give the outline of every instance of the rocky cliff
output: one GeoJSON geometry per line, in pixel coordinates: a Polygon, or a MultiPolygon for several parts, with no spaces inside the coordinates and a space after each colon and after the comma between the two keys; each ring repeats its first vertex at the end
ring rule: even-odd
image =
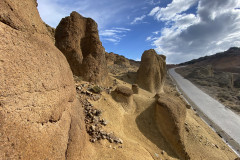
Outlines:
{"type": "Polygon", "coordinates": [[[47,29],[40,17],[36,8],[37,4],[35,0],[26,0],[22,1],[18,0],[13,1],[9,0],[0,0],[0,84],[0,159],[33,159],[62,159],[73,158],[77,156],[81,158],[86,158],[83,149],[87,140],[84,129],[83,118],[81,109],[78,105],[72,73],[65,57],[55,46],[47,29]]]}
{"type": "Polygon", "coordinates": [[[76,12],[72,12],[70,16],[63,18],[57,27],[55,32],[56,46],[63,52],[67,59],[74,75],[83,77],[82,78],[86,81],[92,82],[98,84],[104,84],[107,80],[108,75],[107,70],[107,66],[105,56],[105,50],[99,38],[98,27],[96,22],[90,18],[85,18],[76,12]]]}

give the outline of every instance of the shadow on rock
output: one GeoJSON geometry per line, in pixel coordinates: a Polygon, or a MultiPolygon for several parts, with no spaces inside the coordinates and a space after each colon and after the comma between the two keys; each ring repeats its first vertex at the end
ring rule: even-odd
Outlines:
{"type": "Polygon", "coordinates": [[[159,149],[163,150],[170,156],[175,158],[179,158],[171,148],[167,141],[164,138],[158,130],[157,127],[156,123],[154,119],[154,113],[156,102],[154,102],[136,118],[136,123],[139,129],[145,137],[149,139],[152,143],[156,144],[159,149]]]}

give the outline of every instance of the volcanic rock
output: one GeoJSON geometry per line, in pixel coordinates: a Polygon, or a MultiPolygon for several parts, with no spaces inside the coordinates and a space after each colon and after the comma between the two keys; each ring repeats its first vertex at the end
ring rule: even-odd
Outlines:
{"type": "Polygon", "coordinates": [[[0,159],[35,159],[90,159],[83,151],[86,145],[87,139],[84,129],[83,117],[81,108],[77,106],[76,93],[72,73],[65,57],[55,46],[47,29],[40,17],[36,7],[37,5],[36,0],[0,0],[0,84],[0,159]]]}
{"type": "Polygon", "coordinates": [[[166,64],[165,59],[167,58],[163,55],[159,55],[152,49],[151,49],[144,52],[141,58],[141,63],[138,71],[137,72],[137,76],[136,83],[142,88],[153,93],[158,93],[163,92],[163,87],[166,77],[166,64]]]}
{"type": "Polygon", "coordinates": [[[74,75],[80,76],[86,81],[92,82],[98,84],[105,84],[108,76],[107,70],[107,66],[105,56],[105,50],[99,38],[98,27],[96,22],[90,18],[86,18],[82,16],[76,12],[72,12],[70,16],[63,18],[57,27],[55,32],[56,46],[63,52],[67,59],[74,75]]]}
{"type": "Polygon", "coordinates": [[[184,132],[185,126],[184,126],[186,115],[186,108],[183,104],[179,104],[175,101],[173,97],[170,97],[163,94],[161,94],[161,96],[157,101],[155,108],[155,118],[157,126],[159,130],[179,157],[181,159],[189,159],[189,157],[185,149],[184,140],[184,132]]]}

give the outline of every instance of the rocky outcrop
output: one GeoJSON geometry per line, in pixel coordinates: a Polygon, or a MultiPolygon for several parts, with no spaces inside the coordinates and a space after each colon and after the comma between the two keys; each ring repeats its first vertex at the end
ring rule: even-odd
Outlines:
{"type": "Polygon", "coordinates": [[[166,64],[165,59],[167,58],[163,55],[159,55],[152,49],[151,49],[144,52],[141,58],[141,62],[138,72],[137,70],[137,75],[136,82],[139,86],[140,87],[144,89],[153,93],[158,93],[163,92],[163,87],[166,77],[166,64]]]}
{"type": "Polygon", "coordinates": [[[26,0],[22,1],[18,0],[0,0],[0,84],[0,159],[33,159],[65,159],[71,157],[87,159],[84,149],[86,145],[87,140],[84,128],[82,110],[77,104],[76,93],[72,73],[65,57],[55,46],[46,27],[40,18],[36,6],[37,4],[35,0],[26,0]]]}
{"type": "Polygon", "coordinates": [[[82,78],[86,81],[92,82],[98,84],[103,84],[106,82],[108,75],[107,70],[107,66],[105,56],[105,50],[99,38],[98,31],[98,27],[96,22],[90,18],[85,18],[76,12],[72,12],[70,16],[63,18],[57,27],[55,32],[56,46],[63,52],[67,59],[74,75],[83,77],[82,78]]]}
{"type": "Polygon", "coordinates": [[[156,124],[160,132],[165,138],[172,148],[176,153],[179,157],[181,159],[186,160],[184,159],[189,159],[189,157],[185,149],[184,140],[184,132],[185,128],[184,124],[186,116],[186,108],[183,104],[179,104],[178,102],[174,100],[174,97],[170,97],[166,95],[162,94],[158,94],[154,97],[158,98],[157,101],[155,108],[155,116],[156,124]]]}
{"type": "Polygon", "coordinates": [[[116,54],[115,54],[112,52],[108,53],[106,52],[105,54],[107,62],[108,65],[112,65],[115,64],[124,66],[128,66],[130,65],[130,61],[126,58],[123,56],[116,54]]]}
{"type": "Polygon", "coordinates": [[[132,109],[131,106],[132,108],[133,102],[133,92],[130,88],[123,86],[119,85],[121,86],[117,86],[117,88],[112,92],[111,92],[113,99],[120,103],[126,111],[128,111],[132,109]]]}

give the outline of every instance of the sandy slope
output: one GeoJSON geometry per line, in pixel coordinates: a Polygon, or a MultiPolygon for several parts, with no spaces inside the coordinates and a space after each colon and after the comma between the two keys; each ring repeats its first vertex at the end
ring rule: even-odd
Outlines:
{"type": "MultiPolygon", "coordinates": [[[[174,159],[178,159],[177,156],[159,132],[155,124],[154,115],[155,100],[154,95],[144,90],[140,89],[140,94],[134,94],[134,105],[129,107],[129,111],[125,111],[121,105],[113,100],[110,94],[103,92],[100,100],[96,101],[91,101],[92,104],[103,112],[101,117],[107,120],[108,124],[104,128],[105,131],[110,132],[114,132],[115,135],[123,140],[123,144],[118,144],[110,143],[106,140],[101,140],[91,144],[94,150],[91,159],[96,160],[106,160],[110,159],[119,160],[141,160],[162,159],[166,159],[170,160],[174,159]]],[[[186,148],[191,158],[195,160],[202,159],[207,160],[220,159],[229,160],[237,157],[229,147],[222,141],[220,137],[209,128],[192,109],[187,109],[187,116],[185,124],[185,132],[186,148]]],[[[185,103],[179,96],[174,87],[168,79],[164,88],[166,95],[172,95],[181,103],[185,103]]],[[[134,80],[127,77],[130,76],[121,76],[123,78],[117,79],[118,84],[124,85],[128,87],[132,86],[124,81],[131,82],[134,80]]],[[[112,75],[112,79],[120,76],[112,75]]]]}

